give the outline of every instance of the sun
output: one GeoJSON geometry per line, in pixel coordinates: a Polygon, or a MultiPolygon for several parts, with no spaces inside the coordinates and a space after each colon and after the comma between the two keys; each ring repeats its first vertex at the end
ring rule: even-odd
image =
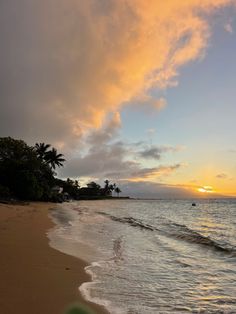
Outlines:
{"type": "Polygon", "coordinates": [[[205,193],[212,193],[213,192],[213,188],[210,186],[201,186],[203,187],[199,187],[198,190],[197,188],[198,192],[205,193]]]}

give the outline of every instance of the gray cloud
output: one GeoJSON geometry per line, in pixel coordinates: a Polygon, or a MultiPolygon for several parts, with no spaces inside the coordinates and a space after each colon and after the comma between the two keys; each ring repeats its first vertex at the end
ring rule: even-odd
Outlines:
{"type": "Polygon", "coordinates": [[[107,120],[107,124],[104,125],[104,127],[91,132],[89,134],[86,139],[87,143],[93,147],[101,147],[101,145],[106,144],[113,141],[116,136],[118,136],[118,133],[121,126],[121,122],[119,113],[117,112],[107,120]]]}
{"type": "Polygon", "coordinates": [[[92,147],[86,155],[72,159],[66,164],[64,168],[60,170],[60,175],[64,177],[84,177],[82,176],[89,177],[91,176],[96,177],[106,177],[112,179],[128,179],[143,178],[141,179],[150,178],[157,178],[169,175],[177,170],[183,166],[182,164],[166,165],[160,165],[156,167],[144,168],[139,162],[132,160],[128,159],[128,152],[123,143],[118,142],[113,144],[108,145],[104,145],[100,148],[96,147],[92,147]]]}
{"type": "Polygon", "coordinates": [[[158,147],[152,147],[154,148],[150,148],[146,150],[140,152],[139,155],[143,158],[148,158],[155,159],[159,160],[161,157],[161,155],[163,151],[158,147]]]}
{"type": "Polygon", "coordinates": [[[126,179],[130,179],[130,180],[134,179],[145,180],[143,179],[153,178],[155,179],[170,175],[183,166],[183,164],[165,165],[161,165],[156,167],[146,168],[142,167],[141,164],[134,162],[127,161],[120,164],[120,168],[117,168],[116,171],[112,172],[107,172],[105,176],[114,179],[119,180],[126,179]]]}
{"type": "MultiPolygon", "coordinates": [[[[86,151],[68,161],[63,169],[60,170],[60,175],[64,177],[101,177],[118,180],[123,179],[133,179],[140,178],[144,179],[153,178],[157,178],[167,176],[176,171],[184,165],[180,163],[172,165],[158,165],[155,167],[143,167],[141,163],[136,160],[135,157],[138,153],[137,152],[143,144],[143,142],[128,144],[122,141],[117,140],[119,132],[120,124],[119,115],[115,114],[102,129],[90,133],[86,140],[86,151]]],[[[162,150],[169,150],[174,148],[166,148],[162,150]]]]}
{"type": "Polygon", "coordinates": [[[105,144],[99,148],[98,146],[94,147],[94,145],[84,156],[80,156],[70,160],[65,166],[66,167],[60,170],[60,174],[65,177],[70,176],[70,177],[87,176],[97,176],[106,177],[108,172],[123,172],[133,168],[139,164],[133,161],[125,161],[124,158],[126,151],[125,147],[120,143],[113,143],[115,144],[105,145],[105,144]]]}
{"type": "Polygon", "coordinates": [[[137,178],[135,177],[142,178],[147,178],[153,176],[157,177],[165,175],[166,176],[172,173],[184,165],[180,164],[175,164],[173,165],[169,165],[167,166],[161,165],[157,167],[149,168],[143,168],[139,169],[136,171],[132,171],[131,173],[131,177],[137,178]]]}
{"type": "Polygon", "coordinates": [[[161,158],[162,154],[169,152],[177,152],[181,150],[182,149],[179,145],[179,147],[167,146],[157,146],[153,145],[143,150],[138,153],[141,158],[151,159],[155,159],[158,160],[161,158]]]}

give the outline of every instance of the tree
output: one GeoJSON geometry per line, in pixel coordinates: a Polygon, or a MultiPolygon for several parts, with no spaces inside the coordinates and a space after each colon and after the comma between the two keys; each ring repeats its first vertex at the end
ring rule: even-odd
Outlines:
{"type": "Polygon", "coordinates": [[[110,181],[106,179],[104,182],[105,184],[104,189],[108,190],[109,185],[110,181]]]}
{"type": "Polygon", "coordinates": [[[34,148],[29,146],[24,141],[15,139],[8,137],[0,138],[0,185],[8,189],[12,195],[21,199],[38,200],[49,195],[52,184],[53,186],[54,179],[53,174],[49,166],[44,163],[38,156],[34,148]]]}
{"type": "Polygon", "coordinates": [[[110,184],[108,187],[108,188],[110,192],[111,194],[113,190],[114,192],[115,186],[114,188],[114,184],[110,184]]]}
{"type": "Polygon", "coordinates": [[[105,184],[103,190],[104,197],[105,196],[109,196],[111,195],[113,190],[114,190],[114,185],[110,183],[110,181],[106,179],[104,182],[105,184]]]}
{"type": "Polygon", "coordinates": [[[48,164],[52,167],[51,168],[55,170],[56,166],[59,167],[63,167],[63,162],[65,162],[64,155],[62,154],[58,154],[56,149],[54,148],[51,149],[53,150],[46,152],[46,153],[44,158],[47,164],[48,164]]]}
{"type": "Polygon", "coordinates": [[[101,187],[100,185],[93,181],[92,181],[88,183],[87,186],[87,187],[98,191],[102,188],[101,187]]]}
{"type": "Polygon", "coordinates": [[[40,143],[36,143],[34,147],[34,149],[37,155],[41,160],[45,160],[45,156],[47,155],[48,151],[48,150],[51,146],[50,144],[40,143]]]}
{"type": "Polygon", "coordinates": [[[75,181],[69,178],[68,177],[66,181],[58,179],[56,180],[59,186],[63,187],[63,191],[64,193],[68,193],[70,197],[72,197],[74,199],[78,199],[79,195],[79,184],[77,180],[75,180],[75,181]]]}
{"type": "Polygon", "coordinates": [[[44,188],[40,181],[38,179],[36,175],[30,170],[21,170],[16,173],[14,181],[14,190],[17,195],[20,199],[37,200],[41,199],[44,193],[44,188]]]}
{"type": "Polygon", "coordinates": [[[115,192],[116,192],[118,197],[120,196],[118,195],[122,192],[119,187],[117,187],[115,188],[115,192]]]}
{"type": "Polygon", "coordinates": [[[1,138],[0,139],[0,162],[4,162],[16,160],[19,161],[28,160],[29,156],[33,157],[32,156],[36,157],[37,156],[33,153],[33,149],[28,146],[24,141],[20,140],[16,140],[10,137],[3,137],[1,138]]]}
{"type": "Polygon", "coordinates": [[[82,192],[85,196],[87,193],[87,196],[94,198],[95,196],[95,198],[100,196],[101,194],[101,186],[95,182],[93,181],[92,181],[87,184],[87,188],[83,189],[82,192]]]}
{"type": "Polygon", "coordinates": [[[80,187],[79,182],[80,181],[76,180],[74,182],[75,187],[79,189],[80,187]]]}

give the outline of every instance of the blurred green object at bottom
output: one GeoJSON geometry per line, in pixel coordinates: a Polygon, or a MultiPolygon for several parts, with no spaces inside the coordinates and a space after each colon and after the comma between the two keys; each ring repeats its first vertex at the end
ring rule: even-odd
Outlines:
{"type": "Polygon", "coordinates": [[[74,305],[70,307],[69,308],[65,313],[66,314],[95,314],[95,313],[86,307],[82,306],[78,304],[76,305],[74,305]]]}

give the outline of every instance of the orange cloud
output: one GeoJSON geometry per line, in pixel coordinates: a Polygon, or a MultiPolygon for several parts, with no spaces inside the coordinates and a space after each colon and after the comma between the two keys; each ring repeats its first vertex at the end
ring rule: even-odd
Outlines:
{"type": "MultiPolygon", "coordinates": [[[[162,1],[148,0],[91,0],[83,1],[49,0],[23,1],[13,0],[2,4],[0,15],[4,18],[5,28],[0,30],[0,37],[4,43],[2,53],[5,57],[1,59],[1,79],[5,82],[0,116],[5,123],[1,123],[0,133],[27,137],[31,130],[39,137],[50,135],[52,139],[63,141],[80,137],[83,130],[93,126],[98,127],[102,124],[107,113],[117,111],[125,103],[144,95],[150,100],[148,93],[151,88],[164,88],[177,84],[176,79],[179,67],[204,55],[210,33],[207,17],[216,10],[235,2],[228,0],[168,0],[162,1]],[[19,123],[15,123],[15,116],[17,116],[19,123]]],[[[165,100],[155,102],[158,108],[165,106],[165,100]]]]}

